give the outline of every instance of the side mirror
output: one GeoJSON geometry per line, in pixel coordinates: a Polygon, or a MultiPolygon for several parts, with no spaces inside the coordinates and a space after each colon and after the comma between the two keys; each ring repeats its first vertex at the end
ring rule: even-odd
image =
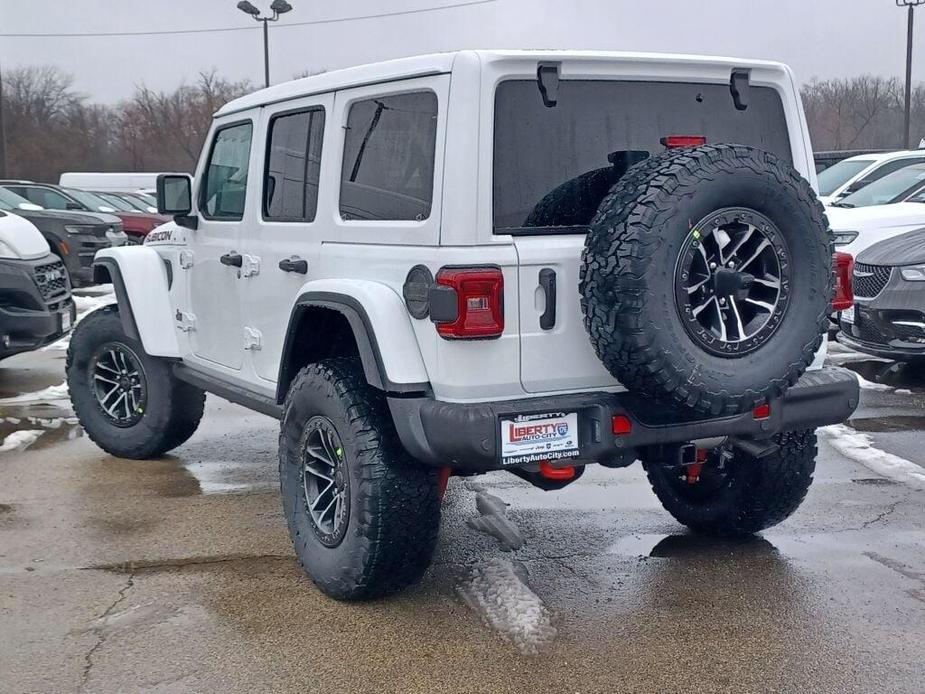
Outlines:
{"type": "Polygon", "coordinates": [[[83,206],[79,203],[72,201],[67,201],[65,204],[65,210],[84,210],[83,206]]]}
{"type": "Polygon", "coordinates": [[[190,215],[192,208],[192,178],[186,174],[159,174],[156,183],[157,209],[160,214],[173,216],[180,225],[195,227],[193,219],[190,215]]]}

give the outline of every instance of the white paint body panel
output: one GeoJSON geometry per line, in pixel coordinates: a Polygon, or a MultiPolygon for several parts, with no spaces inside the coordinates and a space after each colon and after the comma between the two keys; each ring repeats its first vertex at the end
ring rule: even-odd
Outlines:
{"type": "Polygon", "coordinates": [[[907,232],[925,227],[925,203],[896,203],[892,204],[853,208],[828,208],[826,212],[832,231],[858,231],[858,237],[849,244],[837,247],[837,250],[849,253],[855,256],[870,246],[878,242],[907,232]]]}
{"type": "Polygon", "coordinates": [[[123,279],[126,292],[144,349],[149,355],[165,357],[180,357],[181,352],[174,323],[166,269],[163,261],[157,252],[151,248],[142,246],[103,249],[97,253],[96,258],[111,258],[117,263],[123,279]]]}

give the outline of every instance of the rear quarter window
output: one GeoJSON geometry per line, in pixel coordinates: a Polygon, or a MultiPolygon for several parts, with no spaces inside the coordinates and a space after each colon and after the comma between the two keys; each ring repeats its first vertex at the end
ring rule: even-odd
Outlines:
{"type": "Polygon", "coordinates": [[[670,135],[705,136],[708,143],[738,143],[766,150],[792,164],[792,156],[785,114],[779,94],[772,88],[751,86],[747,111],[736,110],[727,84],[581,80],[560,81],[557,106],[545,107],[536,80],[513,80],[500,83],[496,90],[494,122],[493,204],[494,229],[499,233],[584,233],[603,197],[629,166],[664,149],[659,140],[670,135]]]}

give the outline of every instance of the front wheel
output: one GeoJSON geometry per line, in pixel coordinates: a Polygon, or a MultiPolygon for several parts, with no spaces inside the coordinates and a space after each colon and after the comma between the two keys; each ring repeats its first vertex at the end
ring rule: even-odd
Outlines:
{"type": "Polygon", "coordinates": [[[203,415],[205,398],[203,391],[176,378],[171,372],[168,363],[145,353],[141,344],[124,333],[117,306],[111,305],[90,313],[75,328],[70,340],[66,363],[67,381],[74,410],[89,438],[108,453],[122,458],[145,459],[158,457],[185,442],[195,431],[203,415]]]}
{"type": "Polygon", "coordinates": [[[417,581],[429,566],[439,530],[440,512],[437,471],[410,459],[398,440],[384,396],[366,384],[361,365],[354,359],[331,359],[303,368],[290,387],[281,424],[279,452],[280,479],[284,511],[298,562],[324,593],[338,600],[362,600],[389,595],[417,581]]]}
{"type": "Polygon", "coordinates": [[[654,491],[665,509],[680,523],[705,534],[729,537],[749,535],[778,524],[790,516],[804,500],[812,480],[816,454],[816,436],[813,430],[781,433],[773,438],[779,450],[758,460],[740,451],[720,447],[711,452],[698,468],[670,466],[656,461],[645,461],[645,468],[654,491]]]}

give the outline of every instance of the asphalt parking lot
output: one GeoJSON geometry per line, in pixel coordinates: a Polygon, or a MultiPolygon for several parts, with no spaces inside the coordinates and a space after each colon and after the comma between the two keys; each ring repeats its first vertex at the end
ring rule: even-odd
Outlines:
{"type": "Polygon", "coordinates": [[[643,691],[922,692],[925,676],[925,468],[925,372],[837,350],[830,359],[856,369],[865,379],[861,406],[847,427],[823,431],[815,481],[805,505],[786,523],[747,542],[718,542],[689,535],[660,508],[639,466],[623,470],[594,469],[566,491],[545,494],[504,473],[450,482],[435,565],[419,586],[395,598],[366,604],[340,604],[325,598],[298,569],[287,536],[277,491],[276,422],[211,397],[198,435],[168,458],[144,463],[111,458],[82,436],[62,390],[64,351],[55,347],[0,363],[0,466],[0,692],[266,691],[297,692],[596,692],[643,691]]]}

